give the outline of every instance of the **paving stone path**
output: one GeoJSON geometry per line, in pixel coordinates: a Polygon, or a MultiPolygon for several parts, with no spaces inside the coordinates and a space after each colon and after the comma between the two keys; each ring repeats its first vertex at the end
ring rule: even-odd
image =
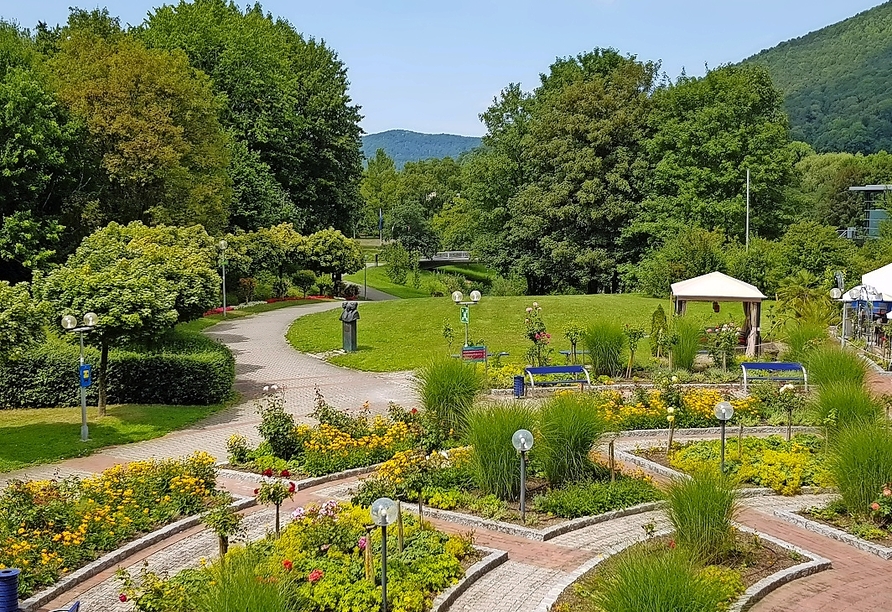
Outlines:
{"type": "MultiPolygon", "coordinates": [[[[367,400],[374,412],[384,411],[390,401],[412,406],[415,400],[408,373],[370,374],[344,369],[292,350],[283,335],[296,316],[338,309],[339,302],[287,308],[216,325],[207,332],[234,350],[237,367],[237,385],[247,401],[189,428],[152,441],[106,449],[90,457],[21,471],[4,477],[39,478],[54,473],[92,473],[119,462],[152,457],[179,456],[200,448],[223,459],[225,439],[232,433],[240,433],[255,441],[257,420],[251,400],[265,384],[284,385],[289,411],[304,421],[312,410],[314,390],[317,386],[333,406],[356,408],[367,400]]],[[[523,612],[537,610],[552,587],[582,565],[620,544],[644,538],[643,524],[654,522],[660,530],[667,524],[659,511],[604,522],[542,543],[483,529],[475,530],[477,543],[509,552],[509,561],[486,575],[456,600],[451,609],[457,612],[523,612]]],[[[833,560],[834,569],[780,588],[753,608],[757,612],[796,610],[808,612],[892,610],[887,602],[891,563],[781,521],[772,515],[774,509],[796,510],[827,502],[828,496],[800,496],[793,498],[765,497],[746,499],[740,519],[744,524],[833,560]]],[[[198,526],[128,559],[125,565],[134,571],[143,563],[172,573],[216,555],[216,541],[198,526]]],[[[109,569],[41,610],[48,610],[82,600],[84,612],[110,611],[125,612],[133,608],[117,600],[120,587],[109,569]]],[[[350,481],[302,490],[283,510],[312,501],[327,499],[350,481]]],[[[252,508],[246,520],[251,537],[262,536],[272,523],[272,511],[266,508],[252,508]]],[[[225,480],[220,483],[233,492],[250,495],[251,482],[225,480]]],[[[468,532],[468,527],[435,520],[438,527],[454,532],[468,532]]]]}

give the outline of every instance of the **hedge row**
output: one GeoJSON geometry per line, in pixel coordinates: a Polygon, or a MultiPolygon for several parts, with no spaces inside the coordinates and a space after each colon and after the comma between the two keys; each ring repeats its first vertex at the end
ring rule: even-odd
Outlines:
{"type": "MultiPolygon", "coordinates": [[[[234,360],[229,350],[221,344],[200,334],[192,333],[175,335],[153,350],[137,352],[133,350],[114,349],[109,352],[108,402],[112,404],[123,403],[185,405],[207,405],[221,402],[231,397],[235,374],[234,360]]],[[[80,402],[78,379],[79,347],[58,341],[51,341],[33,349],[15,361],[0,363],[0,408],[27,408],[77,406],[80,402]]],[[[94,366],[94,384],[87,390],[88,404],[95,405],[98,397],[98,377],[99,351],[90,347],[85,352],[87,362],[94,366]]]]}

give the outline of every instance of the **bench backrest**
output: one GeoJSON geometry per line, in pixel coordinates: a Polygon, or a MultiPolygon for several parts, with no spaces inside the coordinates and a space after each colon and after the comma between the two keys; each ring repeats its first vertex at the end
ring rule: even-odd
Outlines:
{"type": "Polygon", "coordinates": [[[565,366],[553,366],[531,367],[526,367],[525,370],[528,374],[541,375],[572,373],[576,373],[581,374],[585,372],[584,367],[580,365],[567,365],[565,366]]]}
{"type": "Polygon", "coordinates": [[[803,369],[802,363],[790,362],[746,362],[741,364],[741,366],[744,370],[779,371],[799,371],[803,369]]]}

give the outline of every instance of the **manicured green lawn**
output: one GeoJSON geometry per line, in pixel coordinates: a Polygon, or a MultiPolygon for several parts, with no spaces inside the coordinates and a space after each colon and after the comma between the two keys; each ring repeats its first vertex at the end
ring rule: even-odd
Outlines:
{"type": "MultiPolygon", "coordinates": [[[[397,371],[417,368],[431,358],[458,352],[464,341],[464,327],[459,320],[459,310],[448,297],[361,304],[358,332],[359,349],[356,353],[332,357],[332,363],[368,371],[397,371]],[[454,330],[454,339],[451,351],[443,337],[443,325],[447,320],[454,330]]],[[[505,351],[510,353],[505,362],[524,363],[529,342],[524,335],[525,308],[535,301],[539,302],[555,351],[570,349],[564,333],[571,322],[576,321],[584,326],[597,317],[608,317],[650,329],[651,314],[660,303],[669,314],[670,302],[634,294],[610,295],[519,297],[484,297],[480,303],[471,307],[470,343],[483,341],[492,352],[505,351]]],[[[288,341],[300,351],[317,353],[341,348],[341,325],[338,312],[326,312],[298,318],[287,332],[288,341]]],[[[736,304],[723,304],[721,313],[713,313],[709,303],[690,303],[687,312],[703,318],[704,324],[729,321],[743,322],[742,306],[736,304]]],[[[650,359],[649,347],[645,339],[636,353],[636,362],[643,363],[650,359]]],[[[555,362],[561,363],[559,354],[555,362]]]]}
{"type": "Polygon", "coordinates": [[[199,406],[119,405],[109,407],[106,416],[100,419],[96,407],[88,407],[88,422],[90,438],[86,443],[80,441],[81,412],[79,407],[32,409],[0,410],[0,472],[6,472],[31,465],[88,455],[97,449],[112,445],[131,443],[156,438],[194,423],[221,409],[224,405],[199,406]]]}
{"type": "MultiPolygon", "coordinates": [[[[392,282],[387,275],[385,266],[367,268],[367,283],[370,287],[400,298],[426,298],[430,296],[426,284],[429,278],[433,277],[432,273],[425,271],[421,271],[421,286],[417,288],[413,287],[410,274],[409,280],[406,285],[399,285],[392,282]]],[[[343,276],[345,280],[355,283],[362,287],[364,282],[364,273],[361,269],[358,273],[343,276]]]]}

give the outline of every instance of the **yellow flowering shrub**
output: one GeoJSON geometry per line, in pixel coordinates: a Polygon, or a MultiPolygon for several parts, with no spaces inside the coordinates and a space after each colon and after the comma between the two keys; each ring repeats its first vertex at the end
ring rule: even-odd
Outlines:
{"type": "Polygon", "coordinates": [[[725,393],[713,388],[695,388],[682,393],[682,400],[683,408],[693,419],[702,419],[715,425],[716,420],[714,413],[715,405],[723,401],[729,400],[738,416],[759,416],[759,402],[755,397],[738,398],[730,397],[725,393]]]}
{"type": "Polygon", "coordinates": [[[51,584],[61,576],[142,533],[151,531],[180,517],[197,513],[205,508],[215,491],[216,468],[214,459],[206,453],[198,452],[185,459],[149,460],[114,466],[97,475],[82,479],[72,477],[57,481],[11,481],[0,494],[0,568],[15,567],[22,569],[19,586],[20,596],[26,596],[39,587],[51,584]]]}

